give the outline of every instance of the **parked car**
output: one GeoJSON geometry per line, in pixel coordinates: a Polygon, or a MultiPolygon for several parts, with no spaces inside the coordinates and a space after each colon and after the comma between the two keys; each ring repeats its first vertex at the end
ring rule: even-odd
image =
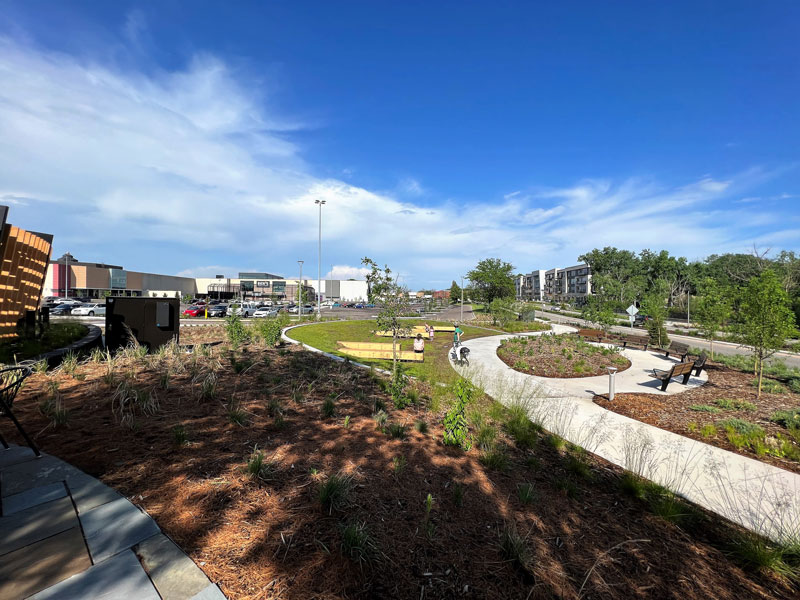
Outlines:
{"type": "Polygon", "coordinates": [[[192,306],[183,311],[182,315],[190,317],[201,317],[205,315],[205,307],[196,306],[192,306]]]}
{"type": "Polygon", "coordinates": [[[634,324],[637,325],[642,325],[651,319],[652,318],[648,315],[644,315],[640,313],[637,313],[634,318],[634,324]]]}
{"type": "Polygon", "coordinates": [[[228,309],[227,305],[223,304],[216,304],[212,306],[209,306],[208,311],[208,317],[223,317],[227,316],[228,309]]]}
{"type": "Polygon", "coordinates": [[[334,302],[332,305],[333,308],[341,307],[342,305],[338,302],[334,302]]]}
{"type": "Polygon", "coordinates": [[[95,303],[87,303],[76,307],[72,308],[71,314],[74,316],[98,316],[106,314],[106,308],[105,304],[95,303]]]}
{"type": "Polygon", "coordinates": [[[355,306],[356,309],[361,309],[365,308],[365,304],[361,303],[357,303],[355,306]]]}
{"type": "Polygon", "coordinates": [[[375,308],[376,306],[376,305],[372,303],[369,303],[364,306],[367,308],[375,308]]]}
{"type": "Polygon", "coordinates": [[[258,307],[255,303],[249,302],[245,302],[234,309],[235,313],[240,316],[244,318],[248,318],[254,315],[258,307]]]}
{"type": "Polygon", "coordinates": [[[278,310],[271,307],[264,306],[257,309],[253,315],[254,318],[276,317],[278,314],[278,310]]]}
{"type": "Polygon", "coordinates": [[[49,314],[55,316],[62,316],[71,314],[73,306],[72,304],[68,304],[62,303],[50,308],[49,314]]]}

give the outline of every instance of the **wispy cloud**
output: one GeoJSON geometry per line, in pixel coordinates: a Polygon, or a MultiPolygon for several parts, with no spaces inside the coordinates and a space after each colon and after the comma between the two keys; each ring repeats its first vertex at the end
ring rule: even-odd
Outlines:
{"type": "MultiPolygon", "coordinates": [[[[356,167],[344,173],[348,180],[318,178],[289,132],[304,127],[302,120],[273,111],[265,101],[269,90],[252,91],[249,79],[214,55],[198,54],[181,70],[144,73],[48,51],[0,38],[0,176],[6,201],[27,204],[18,209],[40,229],[55,232],[57,249],[76,248],[92,259],[126,262],[126,268],[209,276],[249,269],[291,272],[298,258],[316,256],[317,225],[316,199],[325,199],[323,264],[334,264],[334,276],[364,275],[356,265],[364,255],[407,275],[408,284],[448,283],[485,256],[501,256],[522,271],[574,262],[578,255],[597,246],[614,245],[634,249],[663,247],[692,257],[727,250],[745,250],[762,231],[754,231],[748,206],[727,210],[723,220],[708,210],[715,202],[740,195],[770,175],[758,169],[722,177],[705,176],[676,186],[649,179],[587,180],[560,189],[521,189],[481,202],[454,201],[420,207],[417,197],[427,192],[417,180],[407,179],[392,193],[370,191],[353,183],[356,167]]],[[[126,28],[128,37],[142,35],[144,24],[131,17],[126,28]]]]}

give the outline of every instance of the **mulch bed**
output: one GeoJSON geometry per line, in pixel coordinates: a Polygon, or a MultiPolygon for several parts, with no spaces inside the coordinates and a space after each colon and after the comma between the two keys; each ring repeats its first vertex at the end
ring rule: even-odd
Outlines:
{"type": "Polygon", "coordinates": [[[608,374],[607,367],[616,367],[618,373],[627,370],[631,364],[627,358],[602,346],[585,342],[572,335],[545,336],[514,338],[503,341],[497,352],[499,358],[510,367],[516,370],[541,377],[566,378],[588,377],[608,374]],[[580,372],[575,371],[579,366],[580,372]]]}
{"type": "MultiPolygon", "coordinates": [[[[737,418],[757,424],[765,430],[768,436],[786,435],[786,429],[768,419],[774,412],[800,407],[800,395],[789,392],[780,394],[770,394],[762,391],[761,399],[757,399],[757,390],[752,384],[754,378],[753,374],[740,372],[709,361],[706,368],[709,380],[706,384],[680,393],[667,396],[651,394],[616,394],[613,402],[609,402],[607,396],[596,395],[593,401],[609,410],[649,424],[795,472],[800,474],[800,463],[795,461],[769,455],[758,456],[746,448],[738,449],[729,442],[724,431],[720,428],[716,435],[705,437],[699,431],[705,424],[714,424],[727,418],[737,418]],[[720,399],[740,400],[755,404],[756,411],[723,409],[716,413],[700,412],[689,408],[696,405],[706,405],[715,406],[715,401],[720,399]]],[[[670,387],[681,386],[679,378],[670,382],[670,387]]]]}
{"type": "MultiPolygon", "coordinates": [[[[248,346],[233,355],[238,364],[253,364],[236,375],[224,346],[171,377],[169,391],[157,390],[160,408],[151,416],[136,413],[133,429],[119,425],[111,407],[113,388],[103,379],[104,363],[89,363],[79,366],[79,380],[64,373],[31,376],[17,400],[16,413],[44,450],[62,458],[111,485],[147,511],[230,598],[329,598],[657,598],[692,599],[793,598],[798,590],[772,575],[743,572],[720,548],[730,532],[729,527],[709,518],[689,532],[648,513],[642,503],[617,492],[618,469],[593,456],[591,479],[572,474],[567,455],[545,444],[523,452],[501,434],[510,458],[510,468],[502,472],[488,470],[480,462],[477,448],[466,452],[442,445],[441,416],[420,405],[397,411],[370,373],[297,348],[278,350],[248,346]],[[340,471],[353,475],[356,484],[347,508],[325,512],[316,497],[322,480],[340,471]],[[378,551],[362,565],[341,553],[341,525],[365,522],[378,551]],[[500,551],[499,532],[514,523],[533,555],[526,569],[513,566],[500,551]],[[55,379],[70,417],[66,426],[55,428],[38,408],[55,379]],[[244,463],[256,446],[277,463],[277,472],[268,482],[255,482],[243,472],[244,463]],[[377,429],[372,415],[377,399],[387,404],[391,422],[408,424],[407,439],[394,439],[377,429]],[[218,377],[215,396],[202,398],[191,372],[201,375],[213,366],[218,377]],[[517,484],[532,482],[536,500],[527,506],[518,499],[517,484]],[[249,422],[243,427],[228,419],[231,406],[247,411],[249,422]],[[320,408],[327,397],[334,398],[336,415],[323,418],[320,408]],[[190,443],[177,446],[173,427],[183,426],[190,443]],[[426,525],[425,498],[432,494],[431,526],[426,525]],[[428,423],[429,433],[420,433],[411,426],[418,418],[428,423]],[[407,463],[399,474],[393,467],[393,459],[403,456],[407,463]],[[463,506],[458,506],[452,489],[463,485],[463,506]],[[566,495],[564,481],[574,484],[575,494],[566,495]]],[[[161,370],[145,359],[122,359],[115,372],[128,374],[136,386],[157,386],[161,370]]]]}

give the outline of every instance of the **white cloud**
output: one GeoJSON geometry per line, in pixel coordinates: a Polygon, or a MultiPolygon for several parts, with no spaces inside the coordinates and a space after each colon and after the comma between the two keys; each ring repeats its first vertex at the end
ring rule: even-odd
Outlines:
{"type": "Polygon", "coordinates": [[[323,275],[323,279],[339,279],[343,280],[350,279],[364,279],[370,271],[369,269],[362,267],[355,267],[347,265],[334,265],[327,273],[323,275]]]}
{"type": "MultiPolygon", "coordinates": [[[[290,272],[304,256],[308,271],[316,273],[317,210],[313,200],[323,198],[323,266],[333,263],[335,277],[364,276],[361,268],[348,266],[366,255],[404,275],[411,286],[437,281],[448,283],[486,256],[501,256],[522,271],[574,262],[578,255],[596,246],[613,245],[634,249],[661,248],[694,256],[750,245],[739,232],[747,227],[751,213],[729,209],[723,218],[710,216],[710,206],[766,177],[763,172],[746,172],[723,180],[706,176],[682,186],[669,187],[650,180],[586,180],[569,187],[531,192],[519,189],[495,201],[467,203],[460,201],[425,207],[343,181],[316,177],[287,133],[305,125],[268,108],[268,89],[253,89],[250,78],[213,56],[198,54],[180,71],[132,72],[0,39],[0,178],[8,201],[25,202],[29,217],[46,219],[58,246],[67,241],[83,255],[96,253],[92,259],[121,262],[120,255],[137,257],[127,268],[196,275],[237,274],[245,260],[252,270],[290,272]]],[[[426,193],[419,181],[406,179],[397,192],[406,197],[426,193]]],[[[129,22],[129,36],[144,31],[135,19],[129,22]]],[[[342,173],[350,179],[357,169],[342,173]]]]}

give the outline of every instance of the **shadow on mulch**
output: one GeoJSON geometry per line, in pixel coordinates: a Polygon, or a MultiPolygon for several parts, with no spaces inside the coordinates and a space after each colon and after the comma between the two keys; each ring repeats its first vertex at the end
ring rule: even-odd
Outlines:
{"type": "MultiPolygon", "coordinates": [[[[160,409],[152,416],[137,415],[134,430],[117,425],[111,405],[112,388],[103,381],[104,366],[90,363],[80,366],[83,382],[63,374],[32,376],[17,399],[17,414],[44,449],[108,483],[144,508],[231,598],[579,598],[651,598],[699,599],[790,598],[794,593],[785,582],[768,576],[747,575],[710,543],[724,535],[725,528],[711,521],[689,533],[646,512],[641,504],[616,492],[618,470],[591,456],[591,477],[576,476],[569,457],[541,443],[532,451],[519,450],[501,433],[500,442],[510,457],[509,469],[498,473],[482,466],[477,448],[466,452],[442,446],[441,416],[417,407],[389,411],[391,421],[408,425],[406,439],[393,439],[376,428],[372,415],[376,399],[391,407],[391,401],[368,372],[299,349],[280,350],[247,347],[235,358],[253,365],[237,376],[223,353],[215,394],[202,400],[188,373],[172,375],[169,391],[159,390],[160,409]],[[340,471],[351,474],[355,485],[345,509],[326,513],[316,498],[321,481],[340,471]],[[362,565],[342,554],[341,526],[364,522],[377,547],[362,565]],[[59,381],[69,425],[55,429],[38,410],[51,378],[59,381]],[[506,559],[499,545],[500,531],[513,522],[531,554],[522,571],[506,559]],[[255,482],[242,471],[255,446],[276,462],[276,473],[268,482],[255,482]],[[232,403],[248,413],[248,425],[235,425],[227,416],[232,403]],[[534,502],[524,505],[518,498],[517,485],[533,483],[534,502]],[[327,397],[335,398],[336,416],[324,419],[320,408],[327,397]],[[175,444],[174,426],[183,426],[190,442],[180,447],[175,444]],[[428,422],[428,435],[412,428],[416,419],[428,422]],[[425,498],[432,494],[433,510],[426,518],[425,498]],[[405,467],[395,470],[393,459],[404,458],[405,467]],[[458,501],[457,487],[463,491],[463,506],[458,501]],[[275,421],[280,410],[284,424],[275,421]]],[[[117,371],[135,373],[136,385],[157,385],[160,373],[130,358],[117,371]]],[[[216,359],[198,359],[201,373],[216,359]]]]}

